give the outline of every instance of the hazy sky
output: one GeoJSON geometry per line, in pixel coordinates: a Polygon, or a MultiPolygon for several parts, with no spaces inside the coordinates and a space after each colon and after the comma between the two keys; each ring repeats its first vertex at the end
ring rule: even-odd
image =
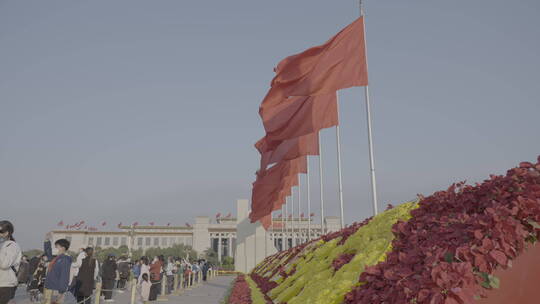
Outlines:
{"type": "MultiPolygon", "coordinates": [[[[236,198],[248,198],[259,157],[252,144],[264,134],[257,110],[272,77],[275,64],[284,57],[322,43],[358,16],[357,1],[288,0],[260,1],[51,1],[0,0],[0,217],[14,221],[17,238],[24,248],[38,247],[46,231],[53,229],[58,221],[72,223],[82,220],[95,224],[107,221],[111,230],[120,222],[183,224],[198,215],[234,212],[236,198]]],[[[536,0],[384,1],[366,0],[369,67],[372,96],[376,160],[381,207],[409,200],[418,193],[429,194],[459,180],[480,181],[491,173],[504,173],[506,169],[540,154],[540,18],[540,3],[536,0]]],[[[346,222],[360,220],[371,214],[363,89],[356,88],[340,91],[346,222]]],[[[329,215],[337,215],[335,132],[332,128],[323,133],[326,201],[329,215]]],[[[311,161],[313,210],[319,215],[316,158],[311,161]]]]}

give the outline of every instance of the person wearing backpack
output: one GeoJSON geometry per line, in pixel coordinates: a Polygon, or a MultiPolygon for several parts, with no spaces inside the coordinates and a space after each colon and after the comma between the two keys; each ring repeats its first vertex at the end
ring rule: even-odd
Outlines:
{"type": "Polygon", "coordinates": [[[14,227],[12,223],[8,221],[0,221],[0,304],[6,304],[14,298],[18,283],[17,274],[22,257],[21,249],[13,237],[14,227]]]}

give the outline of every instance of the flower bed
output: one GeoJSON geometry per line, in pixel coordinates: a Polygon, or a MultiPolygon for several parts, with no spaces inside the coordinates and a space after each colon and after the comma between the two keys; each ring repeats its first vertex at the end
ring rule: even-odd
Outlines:
{"type": "Polygon", "coordinates": [[[393,238],[392,225],[400,220],[407,220],[410,216],[410,212],[417,207],[417,202],[408,202],[361,223],[357,223],[338,232],[327,235],[319,239],[277,254],[266,259],[252,272],[251,277],[261,290],[275,303],[284,303],[293,304],[298,303],[329,304],[342,302],[346,293],[350,291],[357,283],[358,277],[365,267],[376,264],[385,258],[385,253],[391,249],[390,245],[393,238]]]}
{"type": "Polygon", "coordinates": [[[254,269],[249,278],[251,288],[263,294],[265,303],[296,304],[302,303],[323,304],[356,303],[375,304],[379,303],[406,304],[458,304],[475,303],[491,289],[498,288],[500,282],[494,273],[510,267],[513,260],[523,252],[529,244],[536,243],[540,236],[540,156],[536,164],[524,162],[503,176],[492,176],[482,183],[472,186],[461,183],[453,185],[445,191],[439,191],[428,197],[421,197],[419,202],[409,202],[388,210],[374,217],[301,245],[268,257],[254,269]]]}
{"type": "Polygon", "coordinates": [[[245,278],[245,275],[239,275],[236,279],[231,292],[228,299],[228,304],[252,304],[253,302],[251,298],[251,290],[249,285],[245,278]]]}
{"type": "Polygon", "coordinates": [[[540,235],[540,156],[537,164],[521,163],[519,167],[508,171],[505,176],[492,176],[483,183],[472,186],[461,183],[451,186],[448,190],[437,192],[419,202],[420,207],[412,212],[413,217],[408,221],[399,223],[392,228],[396,238],[392,244],[393,249],[385,261],[367,269],[360,277],[359,284],[346,297],[346,303],[425,303],[436,304],[473,303],[479,298],[485,295],[485,290],[498,287],[499,280],[492,275],[495,269],[510,267],[512,260],[522,253],[528,242],[535,243],[540,235]]]}

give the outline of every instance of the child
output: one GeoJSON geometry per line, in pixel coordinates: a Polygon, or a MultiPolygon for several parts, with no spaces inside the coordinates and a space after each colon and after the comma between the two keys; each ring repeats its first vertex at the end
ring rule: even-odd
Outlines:
{"type": "Polygon", "coordinates": [[[58,239],[54,244],[57,251],[57,256],[53,258],[51,244],[52,234],[48,233],[44,245],[44,251],[50,261],[47,271],[44,286],[44,299],[46,303],[50,302],[54,299],[57,304],[62,304],[64,301],[64,295],[68,288],[72,260],[70,256],[66,254],[67,250],[69,249],[70,243],[67,239],[58,239]]]}
{"type": "Polygon", "coordinates": [[[147,273],[143,273],[141,277],[141,280],[139,284],[139,299],[141,303],[148,303],[150,294],[150,291],[152,284],[149,280],[148,274],[147,273]]]}

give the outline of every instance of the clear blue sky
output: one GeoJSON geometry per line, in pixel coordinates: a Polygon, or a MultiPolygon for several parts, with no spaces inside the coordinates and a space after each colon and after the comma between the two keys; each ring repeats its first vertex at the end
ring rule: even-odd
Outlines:
{"type": "MultiPolygon", "coordinates": [[[[259,157],[252,145],[264,133],[256,110],[272,78],[274,65],[284,57],[325,41],[358,16],[357,1],[288,0],[270,1],[0,1],[0,216],[16,223],[16,235],[24,248],[38,247],[44,233],[61,220],[70,223],[82,220],[96,224],[106,220],[112,226],[133,221],[182,224],[198,215],[234,212],[236,198],[248,198],[259,157]]],[[[523,160],[533,160],[540,152],[540,75],[539,2],[534,0],[510,1],[384,1],[366,0],[369,62],[373,106],[375,147],[381,207],[414,198],[417,193],[429,194],[459,180],[479,181],[491,173],[501,173],[523,160]]],[[[365,116],[362,89],[356,88],[340,92],[346,221],[362,220],[371,213],[365,116]]],[[[334,130],[323,133],[326,198],[329,215],[338,215],[334,130]]],[[[318,206],[318,186],[313,182],[313,206],[318,206]]],[[[312,181],[317,181],[317,169],[313,165],[312,181]]]]}

